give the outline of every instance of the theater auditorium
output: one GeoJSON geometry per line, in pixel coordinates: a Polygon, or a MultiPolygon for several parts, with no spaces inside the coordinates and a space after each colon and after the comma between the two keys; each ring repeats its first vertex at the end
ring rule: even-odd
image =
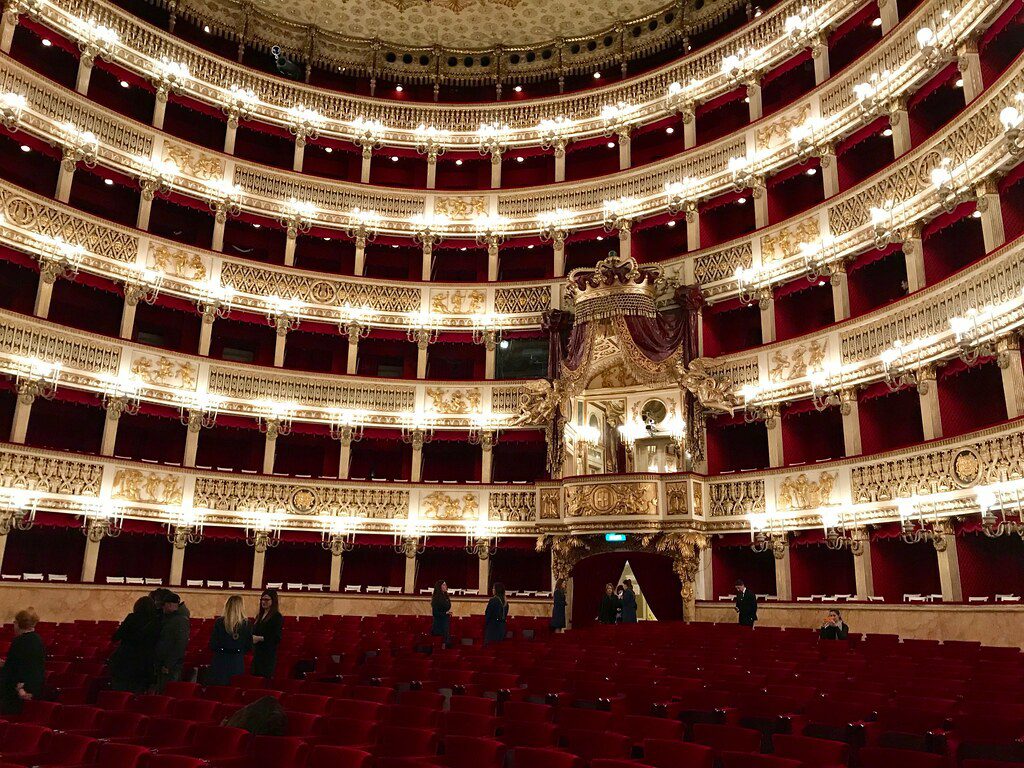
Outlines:
{"type": "Polygon", "coordinates": [[[0,36],[0,768],[1024,768],[1024,0],[3,0],[0,36]]]}

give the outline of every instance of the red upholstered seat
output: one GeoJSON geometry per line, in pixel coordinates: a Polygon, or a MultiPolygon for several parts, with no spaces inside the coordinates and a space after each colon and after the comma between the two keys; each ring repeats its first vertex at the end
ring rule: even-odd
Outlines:
{"type": "Polygon", "coordinates": [[[192,734],[191,742],[189,746],[166,751],[170,753],[201,758],[208,761],[217,761],[245,755],[250,744],[251,736],[247,731],[237,728],[212,724],[196,724],[192,734]]]}
{"type": "Polygon", "coordinates": [[[503,720],[538,723],[549,722],[553,719],[554,708],[548,705],[521,701],[506,701],[502,707],[501,714],[503,720]]]}
{"type": "Polygon", "coordinates": [[[376,758],[389,757],[408,757],[431,756],[437,753],[438,736],[436,731],[427,729],[410,728],[388,725],[382,725],[377,729],[376,742],[371,751],[376,758]]]}
{"type": "Polygon", "coordinates": [[[618,722],[612,724],[616,729],[625,734],[635,743],[639,744],[646,739],[681,739],[683,734],[682,723],[677,720],[648,716],[630,715],[623,718],[618,722]]]}
{"type": "Polygon", "coordinates": [[[460,712],[446,712],[442,721],[442,730],[446,735],[492,738],[498,729],[498,720],[494,716],[473,714],[460,712]]]}
{"type": "Polygon", "coordinates": [[[692,743],[673,740],[653,739],[648,739],[643,742],[643,763],[657,768],[713,768],[715,761],[714,751],[709,747],[692,743]]]}
{"type": "Polygon", "coordinates": [[[95,739],[80,735],[52,732],[44,735],[39,744],[39,751],[33,755],[24,755],[16,760],[30,766],[73,766],[93,762],[93,757],[99,742],[95,739]]]}
{"type": "Polygon", "coordinates": [[[528,747],[541,748],[555,745],[557,739],[558,729],[554,724],[542,722],[528,722],[510,721],[502,724],[500,728],[499,739],[509,747],[528,747]]]}
{"type": "Polygon", "coordinates": [[[195,757],[180,755],[152,753],[142,756],[138,764],[138,768],[206,768],[207,764],[203,759],[195,757]]]}
{"type": "Polygon", "coordinates": [[[755,753],[760,751],[762,737],[759,731],[738,726],[701,723],[696,723],[693,728],[693,741],[710,747],[721,752],[725,751],[755,753]]]}
{"type": "Polygon", "coordinates": [[[442,754],[440,761],[449,768],[502,768],[506,751],[505,745],[495,739],[458,736],[445,736],[442,745],[442,754]]]}
{"type": "Polygon", "coordinates": [[[322,745],[317,745],[310,750],[307,768],[367,768],[372,758],[369,752],[349,747],[322,745]]]}
{"type": "Polygon", "coordinates": [[[720,752],[720,761],[722,768],[801,768],[801,761],[783,758],[772,755],[753,754],[746,752],[720,752]]]}
{"type": "Polygon", "coordinates": [[[330,697],[308,694],[286,694],[280,697],[280,704],[286,711],[290,711],[306,713],[318,715],[326,715],[331,701],[330,697]]]}
{"type": "Polygon", "coordinates": [[[887,748],[881,747],[866,747],[858,751],[858,758],[861,768],[941,768],[947,764],[946,759],[942,756],[930,753],[913,750],[887,748]]]}
{"type": "Polygon", "coordinates": [[[567,752],[548,748],[518,747],[512,751],[511,760],[511,768],[582,768],[584,762],[580,758],[567,752]]]}
{"type": "Polygon", "coordinates": [[[597,758],[630,758],[632,740],[626,735],[610,731],[596,731],[572,730],[564,733],[562,746],[566,750],[588,761],[597,758]]]}
{"type": "Polygon", "coordinates": [[[563,730],[580,730],[597,731],[606,730],[611,727],[612,716],[611,712],[599,710],[574,707],[560,707],[555,710],[555,721],[563,730]]]}
{"type": "Polygon", "coordinates": [[[150,754],[146,747],[136,745],[122,744],[110,742],[100,742],[97,747],[94,760],[95,765],[101,768],[136,768],[144,755],[150,754]]]}
{"type": "Polygon", "coordinates": [[[776,734],[773,738],[773,752],[776,756],[800,761],[808,768],[828,768],[847,765],[849,760],[849,745],[844,742],[806,737],[787,734],[776,734]]]}

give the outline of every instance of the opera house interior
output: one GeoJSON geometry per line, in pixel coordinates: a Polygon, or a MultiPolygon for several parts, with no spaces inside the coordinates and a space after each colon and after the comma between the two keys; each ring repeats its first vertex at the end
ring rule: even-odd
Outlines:
{"type": "Polygon", "coordinates": [[[1024,764],[1024,52],[1024,0],[291,0],[4,0],[0,40],[0,659],[0,767],[147,768],[839,768],[1021,768],[1024,764]]]}

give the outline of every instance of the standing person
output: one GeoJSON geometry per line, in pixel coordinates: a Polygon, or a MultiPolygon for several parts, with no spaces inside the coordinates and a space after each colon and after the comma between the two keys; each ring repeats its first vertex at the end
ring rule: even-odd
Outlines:
{"type": "Polygon", "coordinates": [[[190,613],[177,594],[168,590],[162,594],[162,611],[160,621],[160,629],[154,652],[154,664],[156,672],[155,693],[162,693],[166,682],[179,681],[190,637],[190,613]]]}
{"type": "Polygon", "coordinates": [[[430,635],[443,638],[443,642],[447,646],[450,640],[451,601],[448,595],[448,588],[445,580],[438,580],[435,584],[431,600],[432,614],[433,619],[430,635]]]}
{"type": "Polygon", "coordinates": [[[229,686],[232,677],[244,674],[244,656],[253,646],[251,629],[244,612],[242,597],[235,594],[227,599],[222,616],[216,619],[211,634],[209,645],[214,654],[206,679],[207,685],[229,686]]]}
{"type": "Polygon", "coordinates": [[[565,589],[565,583],[563,579],[557,579],[553,595],[552,612],[550,622],[550,630],[555,631],[564,630],[566,627],[566,617],[567,601],[565,589]]]}
{"type": "Polygon", "coordinates": [[[279,598],[276,590],[265,590],[260,597],[259,610],[252,628],[253,658],[251,669],[252,674],[269,679],[273,678],[276,668],[278,648],[282,639],[283,617],[279,610],[279,598]]]}
{"type": "Polygon", "coordinates": [[[22,710],[23,702],[41,696],[44,680],[45,649],[41,639],[35,631],[39,618],[33,608],[19,611],[15,616],[14,625],[16,636],[12,639],[3,665],[0,669],[0,714],[19,714],[22,710]]]}
{"type": "Polygon", "coordinates": [[[830,609],[825,619],[819,628],[819,638],[826,640],[844,640],[848,638],[849,629],[848,625],[844,622],[838,609],[830,609]]]}
{"type": "Polygon", "coordinates": [[[153,683],[153,652],[160,630],[157,608],[152,598],[148,596],[138,598],[134,605],[132,612],[126,616],[111,638],[119,644],[108,660],[111,677],[111,686],[113,690],[124,691],[135,693],[145,693],[153,683]]]}
{"type": "Polygon", "coordinates": [[[738,616],[738,623],[742,626],[752,627],[757,620],[757,599],[755,594],[748,590],[742,580],[735,581],[736,597],[734,598],[735,606],[738,616]]]}
{"type": "Polygon", "coordinates": [[[504,641],[506,636],[506,625],[509,607],[506,597],[504,583],[496,582],[492,588],[492,595],[485,609],[485,620],[484,645],[504,641]]]}
{"type": "Polygon", "coordinates": [[[637,623],[637,602],[635,593],[632,582],[629,578],[624,581],[624,589],[621,598],[621,623],[637,623]]]}
{"type": "Polygon", "coordinates": [[[605,584],[605,593],[601,600],[598,615],[598,622],[604,624],[615,624],[620,605],[620,602],[611,583],[605,584]]]}

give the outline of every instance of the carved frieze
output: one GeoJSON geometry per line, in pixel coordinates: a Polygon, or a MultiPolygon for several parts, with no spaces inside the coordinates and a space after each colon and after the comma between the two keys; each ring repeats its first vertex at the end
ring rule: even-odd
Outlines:
{"type": "Polygon", "coordinates": [[[487,215],[487,198],[480,196],[468,197],[461,196],[457,197],[440,197],[434,199],[434,216],[445,216],[453,220],[468,220],[487,215]]]}
{"type": "Polygon", "coordinates": [[[535,493],[531,490],[526,491],[502,491],[490,493],[488,503],[488,516],[490,520],[509,522],[531,522],[536,518],[535,503],[535,493]]]}
{"type": "Polygon", "coordinates": [[[428,400],[428,408],[436,413],[458,415],[479,413],[481,408],[481,393],[479,388],[463,389],[432,387],[427,387],[426,392],[428,400]]]}
{"type": "Polygon", "coordinates": [[[202,477],[197,478],[193,503],[195,507],[222,511],[241,512],[263,509],[277,510],[284,509],[300,514],[320,515],[325,514],[342,515],[370,519],[402,519],[408,516],[410,494],[408,490],[389,487],[338,487],[328,484],[317,485],[225,478],[202,477]]]}
{"type": "Polygon", "coordinates": [[[134,502],[160,504],[180,504],[183,496],[183,477],[175,474],[153,471],[144,471],[136,469],[118,469],[114,474],[112,498],[134,502]]]}
{"type": "Polygon", "coordinates": [[[25,454],[13,451],[0,451],[0,486],[37,491],[48,494],[99,497],[104,466],[98,463],[39,455],[25,454]]]}
{"type": "Polygon", "coordinates": [[[196,253],[177,248],[161,243],[150,243],[147,258],[147,263],[150,268],[166,275],[188,281],[203,282],[207,280],[208,268],[202,257],[196,253]]]}
{"type": "Polygon", "coordinates": [[[191,147],[179,144],[165,143],[162,160],[175,164],[180,173],[206,181],[222,178],[224,173],[224,161],[215,154],[200,151],[197,147],[191,147]]]}
{"type": "Polygon", "coordinates": [[[540,520],[558,520],[561,515],[561,489],[557,488],[545,488],[540,491],[540,520]]]}
{"type": "Polygon", "coordinates": [[[430,295],[431,311],[437,314],[477,314],[483,312],[486,299],[486,291],[479,289],[452,289],[454,290],[432,291],[430,295]]]}
{"type": "Polygon", "coordinates": [[[433,520],[476,520],[479,516],[479,503],[478,494],[473,492],[459,493],[449,493],[438,490],[420,499],[420,517],[433,520]]]}
{"type": "Polygon", "coordinates": [[[760,241],[762,262],[766,264],[794,257],[800,253],[800,244],[805,243],[812,243],[820,240],[820,227],[817,217],[810,217],[782,228],[774,230],[762,236],[760,241]]]}
{"type": "Polygon", "coordinates": [[[709,483],[709,514],[710,518],[741,516],[759,512],[764,512],[766,508],[765,485],[763,479],[745,479],[709,483]]]}
{"type": "Polygon", "coordinates": [[[131,367],[131,372],[134,377],[147,384],[178,389],[195,390],[197,381],[197,370],[195,365],[189,361],[175,360],[163,355],[148,355],[136,353],[133,357],[131,367]]]}
{"type": "Polygon", "coordinates": [[[657,513],[657,487],[655,483],[633,482],[568,485],[566,489],[566,518],[582,517],[629,516],[649,515],[657,513]]]}
{"type": "Polygon", "coordinates": [[[773,351],[770,357],[769,366],[769,380],[774,383],[784,382],[802,378],[814,373],[822,371],[827,350],[827,339],[811,339],[794,347],[773,351]]]}
{"type": "Polygon", "coordinates": [[[777,507],[782,510],[806,510],[826,506],[832,503],[832,495],[837,479],[837,473],[833,472],[822,471],[816,480],[809,479],[806,473],[787,477],[779,484],[777,492],[777,507]]]}
{"type": "Polygon", "coordinates": [[[758,151],[769,151],[791,143],[790,136],[793,128],[803,125],[807,122],[811,114],[811,103],[805,103],[792,111],[760,128],[756,132],[756,146],[758,151]]]}

